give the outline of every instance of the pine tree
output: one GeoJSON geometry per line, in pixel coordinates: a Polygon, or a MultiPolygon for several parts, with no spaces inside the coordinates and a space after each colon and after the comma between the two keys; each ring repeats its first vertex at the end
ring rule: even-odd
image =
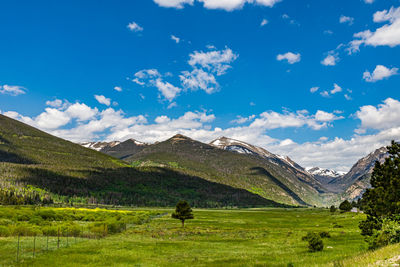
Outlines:
{"type": "Polygon", "coordinates": [[[352,207],[351,203],[347,200],[343,201],[339,206],[339,209],[343,211],[351,211],[352,207]]]}
{"type": "Polygon", "coordinates": [[[172,213],[172,218],[177,219],[179,219],[182,223],[182,227],[184,227],[184,224],[185,220],[194,218],[191,207],[190,206],[187,201],[182,200],[177,203],[176,208],[174,213],[172,213]]]}
{"type": "Polygon", "coordinates": [[[366,191],[363,196],[362,201],[364,211],[367,215],[367,220],[360,223],[360,227],[363,235],[372,235],[374,229],[379,230],[382,224],[382,220],[385,218],[396,220],[400,219],[396,215],[400,214],[400,144],[392,141],[391,146],[387,146],[389,156],[382,165],[377,160],[371,178],[371,188],[366,191]]]}

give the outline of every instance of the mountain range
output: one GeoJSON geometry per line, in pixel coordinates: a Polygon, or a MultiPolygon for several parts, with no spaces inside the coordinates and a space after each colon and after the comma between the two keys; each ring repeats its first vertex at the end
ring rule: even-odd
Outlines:
{"type": "Polygon", "coordinates": [[[220,137],[207,145],[240,155],[234,157],[244,158],[240,166],[250,168],[249,160],[256,165],[260,165],[260,157],[264,165],[270,166],[264,168],[268,170],[272,163],[278,167],[280,175],[274,182],[266,182],[262,187],[255,187],[253,182],[247,183],[236,177],[245,175],[242,170],[234,170],[234,166],[224,170],[224,166],[230,166],[231,163],[225,162],[232,160],[231,156],[220,155],[216,152],[210,153],[208,146],[184,136],[178,135],[169,140],[170,146],[163,145],[159,143],[153,145],[142,143],[132,139],[122,142],[100,142],[105,147],[99,151],[131,162],[153,164],[170,165],[174,163],[187,172],[200,174],[207,179],[235,186],[239,185],[247,190],[255,192],[260,195],[287,204],[305,204],[320,205],[339,202],[345,199],[358,200],[369,186],[369,182],[375,161],[383,162],[387,155],[387,151],[385,147],[378,149],[357,162],[348,173],[316,167],[304,168],[288,157],[271,153],[263,148],[252,145],[245,142],[225,137],[220,137]],[[206,170],[210,165],[200,167],[207,159],[213,161],[213,157],[218,157],[219,165],[213,165],[213,170],[206,170]],[[176,140],[185,141],[191,140],[192,146],[184,146],[182,142],[177,142],[176,140]],[[299,185],[293,187],[295,181],[302,184],[303,192],[299,192],[299,185]],[[123,143],[130,143],[134,149],[126,149],[127,145],[123,143]],[[295,196],[305,199],[309,202],[296,200],[295,196]],[[288,184],[282,177],[290,177],[288,184]],[[309,197],[317,194],[318,197],[309,197]],[[311,191],[316,189],[316,193],[311,191]],[[282,182],[281,186],[277,185],[282,182]]]}
{"type": "Polygon", "coordinates": [[[274,154],[262,148],[238,140],[222,137],[206,144],[182,135],[176,135],[167,140],[151,144],[147,144],[131,139],[124,141],[85,143],[79,145],[53,136],[0,114],[0,189],[3,195],[12,196],[19,201],[39,201],[49,196],[57,202],[75,202],[144,206],[171,206],[181,199],[186,199],[196,207],[217,207],[236,206],[240,207],[259,206],[326,206],[345,199],[353,200],[359,198],[368,186],[375,160],[383,161],[387,155],[386,149],[382,148],[359,160],[347,174],[316,168],[304,168],[288,157],[274,154]]]}

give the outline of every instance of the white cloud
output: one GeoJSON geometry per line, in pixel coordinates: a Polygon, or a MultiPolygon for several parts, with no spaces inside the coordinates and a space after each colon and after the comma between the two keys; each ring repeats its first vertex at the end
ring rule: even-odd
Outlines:
{"type": "Polygon", "coordinates": [[[400,102],[392,98],[388,98],[381,104],[376,107],[369,105],[360,107],[359,111],[356,112],[356,117],[361,120],[361,124],[360,129],[376,129],[380,130],[393,128],[400,127],[400,102]]]}
{"type": "Polygon", "coordinates": [[[368,4],[372,4],[375,0],[364,0],[364,2],[368,4]]]}
{"type": "Polygon", "coordinates": [[[259,127],[266,129],[288,128],[295,127],[300,127],[307,126],[315,130],[319,130],[327,127],[331,124],[328,123],[336,120],[344,118],[335,116],[337,115],[318,110],[315,115],[308,115],[307,112],[301,111],[297,111],[296,113],[290,112],[279,113],[272,111],[263,113],[249,126],[254,128],[259,127]],[[328,114],[332,115],[328,120],[328,114]]]}
{"type": "Polygon", "coordinates": [[[64,113],[68,115],[71,119],[75,118],[79,121],[86,121],[93,118],[93,117],[97,115],[98,111],[97,107],[93,109],[83,103],[76,103],[71,105],[66,109],[64,113]]]}
{"type": "Polygon", "coordinates": [[[56,99],[52,101],[46,101],[46,105],[57,108],[62,106],[63,103],[62,100],[56,99]]]}
{"type": "Polygon", "coordinates": [[[212,73],[207,72],[202,69],[196,69],[196,68],[190,72],[186,71],[183,71],[181,75],[179,76],[182,83],[182,85],[185,89],[189,89],[193,91],[195,91],[199,89],[204,91],[209,94],[216,92],[219,88],[219,85],[215,77],[212,73]]]}
{"type": "Polygon", "coordinates": [[[13,96],[17,96],[23,94],[25,94],[25,88],[21,86],[4,85],[0,85],[0,93],[3,94],[7,94],[13,96]]]}
{"type": "Polygon", "coordinates": [[[237,118],[236,119],[231,121],[231,123],[239,124],[243,124],[247,122],[251,121],[257,116],[253,115],[251,115],[247,117],[237,116],[237,118]]]}
{"type": "Polygon", "coordinates": [[[310,90],[311,93],[313,93],[317,92],[320,88],[321,87],[312,87],[310,90]]]}
{"type": "Polygon", "coordinates": [[[388,78],[391,76],[399,74],[398,73],[399,68],[392,68],[390,69],[382,65],[377,65],[375,69],[372,74],[368,71],[365,71],[363,74],[363,79],[368,82],[375,82],[383,79],[388,78]]]}
{"type": "Polygon", "coordinates": [[[352,25],[354,22],[354,18],[352,17],[341,15],[339,19],[339,22],[342,23],[347,23],[348,25],[352,25]]]}
{"type": "Polygon", "coordinates": [[[134,75],[135,77],[132,81],[142,86],[152,87],[156,87],[161,94],[164,98],[171,102],[173,99],[177,97],[182,90],[181,88],[175,86],[170,83],[163,80],[163,76],[168,76],[170,75],[161,75],[157,69],[146,69],[148,70],[143,70],[139,71],[134,75]]]}
{"type": "Polygon", "coordinates": [[[325,90],[326,91],[323,91],[319,94],[324,97],[329,97],[330,96],[329,92],[325,90]]]}
{"type": "Polygon", "coordinates": [[[173,85],[168,82],[164,82],[161,78],[159,78],[155,80],[155,86],[160,92],[167,100],[171,101],[175,98],[176,98],[178,94],[183,90],[173,85]]]}
{"type": "Polygon", "coordinates": [[[326,56],[321,62],[322,65],[329,66],[335,66],[337,62],[339,59],[337,55],[338,54],[330,54],[326,56]]]}
{"type": "Polygon", "coordinates": [[[139,32],[143,31],[143,27],[139,26],[136,22],[132,22],[128,24],[127,27],[130,30],[135,32],[139,32]]]}
{"type": "MultiPolygon", "coordinates": [[[[187,71],[182,71],[179,77],[182,88],[175,86],[170,83],[163,80],[163,79],[174,75],[170,74],[162,75],[155,69],[142,70],[136,73],[132,81],[142,86],[156,87],[166,99],[171,102],[179,95],[182,90],[186,91],[188,90],[193,91],[202,90],[209,94],[213,93],[219,90],[220,87],[215,77],[226,74],[227,70],[231,68],[231,63],[237,59],[238,55],[234,53],[231,49],[227,47],[223,50],[216,50],[215,47],[209,46],[207,47],[213,51],[202,52],[204,51],[195,51],[189,54],[189,58],[188,63],[193,70],[187,71]]],[[[170,104],[170,107],[175,106],[170,104]]]]}
{"type": "Polygon", "coordinates": [[[342,89],[339,85],[338,86],[335,82],[334,87],[330,92],[331,94],[335,94],[342,91],[342,89]]]}
{"type": "Polygon", "coordinates": [[[375,23],[389,22],[381,27],[376,29],[375,32],[368,30],[354,34],[355,39],[349,43],[348,52],[351,53],[358,52],[361,45],[372,46],[385,46],[394,47],[400,44],[400,7],[397,8],[391,7],[390,10],[385,10],[376,12],[373,16],[373,19],[375,23]]]}
{"type": "Polygon", "coordinates": [[[172,8],[183,9],[185,4],[192,5],[193,5],[194,0],[154,0],[154,2],[158,4],[158,5],[162,7],[172,8]]]}
{"type": "Polygon", "coordinates": [[[238,58],[238,55],[234,53],[231,49],[226,47],[224,50],[217,50],[205,52],[201,51],[195,51],[189,55],[190,59],[189,58],[188,64],[195,68],[201,67],[210,71],[215,72],[219,76],[225,74],[228,69],[231,68],[230,64],[238,58]]]}
{"type": "Polygon", "coordinates": [[[51,108],[46,108],[45,111],[35,118],[34,121],[33,125],[41,129],[50,130],[58,128],[67,124],[70,122],[71,118],[66,114],[64,112],[57,109],[51,108]]]}
{"type": "Polygon", "coordinates": [[[101,104],[103,104],[107,106],[109,106],[111,103],[111,99],[109,98],[107,98],[103,95],[94,95],[95,99],[101,104]]]}
{"type": "MultiPolygon", "coordinates": [[[[250,4],[254,4],[263,6],[272,7],[277,3],[282,0],[195,0],[203,4],[204,7],[208,9],[222,9],[228,11],[232,11],[237,9],[241,9],[246,3],[250,4]]],[[[185,5],[193,5],[194,0],[155,0],[153,1],[162,7],[173,8],[181,9],[185,7],[185,5]]]]}
{"type": "Polygon", "coordinates": [[[173,102],[169,104],[167,108],[167,109],[171,109],[178,106],[176,102],[173,102]]]}
{"type": "Polygon", "coordinates": [[[251,4],[255,4],[265,6],[272,7],[277,3],[281,1],[282,0],[198,0],[196,1],[202,2],[205,8],[210,9],[222,9],[228,11],[232,11],[237,9],[241,9],[247,3],[251,4]]]}
{"type": "Polygon", "coordinates": [[[260,25],[262,27],[268,24],[269,23],[267,19],[264,18],[261,22],[260,25]]]}
{"type": "Polygon", "coordinates": [[[300,53],[294,54],[296,53],[288,52],[284,54],[278,54],[277,59],[278,61],[287,60],[289,64],[293,64],[301,61],[301,57],[300,53]]]}
{"type": "Polygon", "coordinates": [[[122,90],[122,87],[118,86],[115,86],[114,89],[115,91],[122,92],[123,88],[122,90]]]}
{"type": "Polygon", "coordinates": [[[175,41],[177,44],[180,43],[180,38],[177,37],[173,35],[171,35],[171,40],[175,41]]]}

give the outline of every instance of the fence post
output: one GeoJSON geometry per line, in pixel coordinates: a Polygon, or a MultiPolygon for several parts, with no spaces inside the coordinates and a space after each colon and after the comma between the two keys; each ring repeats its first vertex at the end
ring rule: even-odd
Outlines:
{"type": "Polygon", "coordinates": [[[36,235],[34,235],[33,249],[33,259],[35,257],[35,253],[36,243],[36,235]]]}
{"type": "Polygon", "coordinates": [[[58,228],[58,234],[57,245],[57,249],[59,249],[60,237],[60,228],[58,228]]]}
{"type": "Polygon", "coordinates": [[[17,262],[19,262],[19,256],[20,242],[20,234],[18,234],[18,238],[17,249],[17,262]]]}

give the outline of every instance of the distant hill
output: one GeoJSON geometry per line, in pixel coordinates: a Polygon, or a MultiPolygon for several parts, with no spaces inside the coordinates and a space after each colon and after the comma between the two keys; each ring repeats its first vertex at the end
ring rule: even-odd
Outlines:
{"type": "Polygon", "coordinates": [[[133,167],[120,160],[107,155],[50,135],[32,127],[0,114],[0,201],[4,204],[20,204],[38,202],[50,198],[56,201],[147,206],[174,206],[180,199],[186,199],[193,205],[197,207],[216,207],[237,206],[241,207],[260,206],[283,206],[246,190],[224,184],[220,184],[165,166],[155,166],[133,167]]]}
{"type": "MultiPolygon", "coordinates": [[[[152,165],[169,166],[190,175],[194,175],[210,181],[246,190],[257,194],[265,198],[269,199],[282,203],[294,205],[324,205],[323,197],[319,193],[325,192],[323,187],[311,176],[304,170],[287,160],[281,159],[272,154],[264,157],[258,152],[257,147],[250,148],[248,144],[242,146],[241,151],[235,151],[232,147],[228,149],[224,148],[218,148],[217,142],[213,140],[212,145],[199,142],[182,135],[177,135],[167,140],[151,145],[146,146],[143,150],[125,159],[135,165],[143,166],[152,165]]],[[[269,154],[266,150],[262,153],[269,154]]]]}

